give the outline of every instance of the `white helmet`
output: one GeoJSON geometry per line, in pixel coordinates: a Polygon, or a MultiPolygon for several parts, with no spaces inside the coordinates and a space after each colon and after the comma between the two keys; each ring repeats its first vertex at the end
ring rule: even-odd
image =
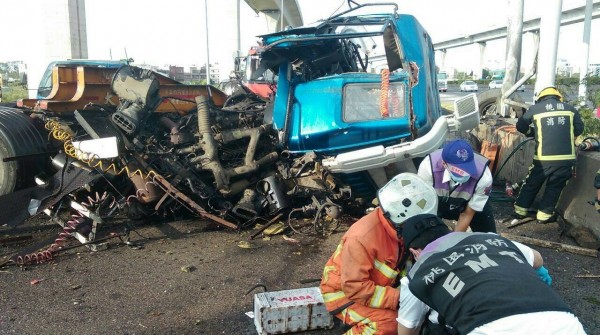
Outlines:
{"type": "Polygon", "coordinates": [[[393,178],[379,190],[377,195],[381,209],[387,218],[398,228],[402,225],[404,221],[416,215],[423,214],[437,214],[438,200],[434,187],[422,179],[417,175],[413,173],[400,173],[393,178]]]}

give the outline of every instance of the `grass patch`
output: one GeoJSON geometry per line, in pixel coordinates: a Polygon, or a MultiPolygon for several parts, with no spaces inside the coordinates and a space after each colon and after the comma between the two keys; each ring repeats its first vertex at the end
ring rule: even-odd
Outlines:
{"type": "Polygon", "coordinates": [[[26,89],[24,87],[20,86],[12,86],[8,87],[3,87],[2,92],[2,102],[15,102],[19,99],[24,99],[28,97],[28,93],[26,89]]]}
{"type": "Polygon", "coordinates": [[[441,105],[442,108],[452,111],[454,111],[454,103],[451,101],[447,101],[449,102],[442,102],[441,105]]]}

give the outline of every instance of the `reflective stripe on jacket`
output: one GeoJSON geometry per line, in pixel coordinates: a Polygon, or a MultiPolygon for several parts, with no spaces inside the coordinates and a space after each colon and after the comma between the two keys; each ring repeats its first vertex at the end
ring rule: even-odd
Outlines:
{"type": "Polygon", "coordinates": [[[342,238],[337,248],[326,264],[320,286],[327,309],[333,311],[351,302],[374,308],[389,309],[397,309],[398,305],[399,293],[398,289],[392,287],[399,273],[396,269],[399,258],[400,243],[395,230],[383,215],[381,209],[377,208],[376,210],[368,214],[352,225],[342,238]]]}

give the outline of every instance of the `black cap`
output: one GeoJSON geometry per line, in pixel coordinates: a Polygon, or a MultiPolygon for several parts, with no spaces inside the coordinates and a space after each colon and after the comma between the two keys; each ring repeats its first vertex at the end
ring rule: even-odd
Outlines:
{"type": "Polygon", "coordinates": [[[407,219],[402,226],[402,235],[406,251],[414,241],[418,242],[417,248],[423,248],[428,244],[436,239],[449,233],[450,231],[446,224],[438,217],[432,214],[420,214],[407,219]],[[417,241],[421,236],[423,241],[417,241]],[[425,232],[429,232],[426,237],[424,234],[425,232]]]}

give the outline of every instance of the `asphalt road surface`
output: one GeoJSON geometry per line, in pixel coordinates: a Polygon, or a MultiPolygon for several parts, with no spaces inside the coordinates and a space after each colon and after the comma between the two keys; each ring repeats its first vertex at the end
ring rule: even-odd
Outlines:
{"type": "MultiPolygon", "coordinates": [[[[348,218],[340,230],[327,237],[295,235],[288,231],[286,237],[279,235],[247,241],[253,231],[238,232],[216,229],[207,221],[189,220],[166,223],[146,223],[137,225],[131,239],[140,245],[140,249],[129,248],[118,240],[111,240],[108,250],[91,252],[84,248],[73,249],[59,255],[53,262],[20,268],[13,266],[0,268],[0,334],[38,335],[47,334],[256,334],[253,320],[245,314],[253,310],[252,296],[262,289],[246,294],[254,285],[263,284],[271,291],[317,286],[317,282],[311,280],[320,278],[324,264],[337,245],[345,229],[354,221],[348,218]]],[[[598,258],[538,247],[554,280],[553,286],[584,324],[588,334],[600,334],[600,264],[598,258]],[[580,275],[596,275],[595,278],[584,278],[580,275]]],[[[513,234],[565,243],[574,243],[561,234],[557,223],[542,225],[531,223],[509,230],[501,221],[509,217],[511,206],[505,202],[493,202],[499,229],[513,234]]],[[[0,262],[16,251],[31,245],[33,240],[20,244],[6,244],[0,247],[0,262]]],[[[56,236],[57,228],[33,233],[34,242],[56,236]]],[[[339,327],[331,330],[311,331],[304,334],[340,334],[339,327]]],[[[120,231],[120,225],[106,227],[106,231],[120,231]]]]}

